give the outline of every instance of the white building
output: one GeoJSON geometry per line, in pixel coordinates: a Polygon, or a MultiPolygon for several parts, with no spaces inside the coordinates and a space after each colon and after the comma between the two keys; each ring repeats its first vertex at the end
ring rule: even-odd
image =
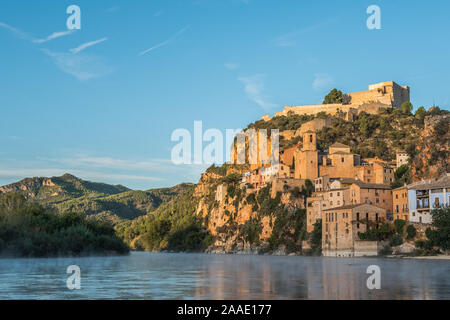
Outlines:
{"type": "Polygon", "coordinates": [[[447,174],[437,179],[428,180],[408,185],[408,198],[410,213],[409,217],[411,222],[422,223],[431,223],[432,221],[431,211],[437,207],[450,206],[450,174],[447,174]]]}
{"type": "Polygon", "coordinates": [[[396,153],[396,167],[398,168],[403,165],[406,164],[407,166],[409,159],[409,157],[407,152],[405,151],[400,151],[396,153]]]}

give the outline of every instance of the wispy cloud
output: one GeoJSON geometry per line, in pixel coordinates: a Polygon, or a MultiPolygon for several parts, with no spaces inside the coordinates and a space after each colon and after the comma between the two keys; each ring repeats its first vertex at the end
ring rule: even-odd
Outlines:
{"type": "Polygon", "coordinates": [[[119,11],[120,7],[118,6],[114,6],[107,8],[106,11],[109,12],[115,12],[119,11]]]}
{"type": "Polygon", "coordinates": [[[155,17],[157,17],[163,14],[163,10],[160,10],[156,12],[152,15],[155,17]]]}
{"type": "Polygon", "coordinates": [[[71,53],[76,54],[89,47],[105,41],[108,39],[106,37],[101,39],[89,42],[82,44],[76,48],[70,49],[70,52],[73,52],[71,53]]]}
{"type": "Polygon", "coordinates": [[[172,42],[179,36],[186,31],[189,27],[190,26],[187,26],[183,28],[166,40],[153,46],[152,47],[141,52],[140,55],[143,55],[148,53],[156,49],[164,46],[172,42]]]}
{"type": "Polygon", "coordinates": [[[225,63],[225,67],[230,70],[234,70],[238,68],[239,68],[239,64],[233,63],[225,63]]]}
{"type": "Polygon", "coordinates": [[[32,41],[35,43],[39,43],[39,44],[47,42],[57,38],[72,34],[76,30],[69,30],[67,31],[55,32],[43,39],[36,39],[32,41]]]}
{"type": "Polygon", "coordinates": [[[63,53],[53,52],[46,49],[41,50],[46,54],[51,57],[58,68],[62,71],[73,76],[81,81],[106,75],[112,72],[113,68],[105,64],[105,62],[100,58],[95,56],[87,55],[83,54],[77,55],[70,53],[63,53]]]}
{"type": "Polygon", "coordinates": [[[320,90],[328,87],[332,85],[334,82],[333,78],[329,75],[325,73],[319,73],[321,74],[316,74],[314,75],[314,79],[312,85],[313,89],[316,90],[320,90]]]}
{"type": "Polygon", "coordinates": [[[266,76],[263,74],[252,75],[254,76],[244,77],[239,77],[238,80],[244,85],[244,89],[248,97],[265,110],[270,109],[277,106],[269,101],[268,102],[268,98],[264,92],[265,90],[265,86],[264,84],[266,76]]]}
{"type": "Polygon", "coordinates": [[[273,40],[273,44],[276,46],[281,47],[291,47],[296,45],[298,41],[300,36],[311,32],[332,22],[333,21],[327,21],[320,23],[302,28],[283,34],[277,37],[273,40]]]}
{"type": "Polygon", "coordinates": [[[32,37],[27,34],[24,32],[18,29],[0,21],[0,27],[4,28],[15,34],[18,37],[22,39],[28,40],[32,40],[32,37]]]}

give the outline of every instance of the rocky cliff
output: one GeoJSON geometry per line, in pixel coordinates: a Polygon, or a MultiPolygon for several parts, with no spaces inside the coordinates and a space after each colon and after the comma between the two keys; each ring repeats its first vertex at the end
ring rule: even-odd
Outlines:
{"type": "Polygon", "coordinates": [[[420,137],[414,151],[414,157],[411,162],[411,172],[412,182],[418,181],[422,179],[428,179],[440,177],[447,172],[450,172],[450,129],[450,114],[446,113],[427,116],[424,120],[424,127],[420,134],[420,137]]]}
{"type": "Polygon", "coordinates": [[[300,189],[290,188],[287,184],[278,190],[270,183],[257,191],[249,184],[242,184],[241,179],[242,167],[236,166],[229,166],[223,175],[211,171],[203,173],[193,195],[200,199],[196,214],[203,219],[208,230],[215,238],[213,245],[208,248],[208,252],[223,253],[255,253],[281,251],[282,253],[299,251],[301,247],[303,224],[305,216],[304,205],[304,194],[300,189]]]}

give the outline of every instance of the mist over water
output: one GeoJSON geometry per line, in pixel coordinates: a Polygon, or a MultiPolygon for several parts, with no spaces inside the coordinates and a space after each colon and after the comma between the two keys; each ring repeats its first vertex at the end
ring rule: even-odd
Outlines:
{"type": "Polygon", "coordinates": [[[450,261],[403,259],[363,258],[338,258],[283,256],[216,255],[198,254],[177,254],[134,252],[127,256],[75,258],[0,259],[0,299],[450,299],[450,261]],[[69,276],[66,272],[68,265],[78,265],[81,270],[81,290],[69,290],[66,285],[66,281],[69,276]],[[367,278],[371,275],[365,272],[369,265],[378,265],[381,270],[381,289],[369,290],[366,285],[367,278]]]}

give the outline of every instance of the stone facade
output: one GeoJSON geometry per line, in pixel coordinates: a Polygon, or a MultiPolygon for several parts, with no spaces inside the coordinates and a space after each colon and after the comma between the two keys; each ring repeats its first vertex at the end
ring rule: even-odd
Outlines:
{"type": "Polygon", "coordinates": [[[392,192],[391,187],[386,185],[380,184],[372,184],[366,183],[359,181],[357,181],[350,186],[350,204],[369,204],[385,209],[389,216],[392,212],[392,192]]]}
{"type": "Polygon", "coordinates": [[[354,205],[350,205],[324,210],[322,213],[322,252],[324,256],[349,256],[378,255],[378,247],[375,243],[365,242],[363,244],[359,238],[359,234],[366,231],[370,228],[378,228],[386,219],[386,210],[369,204],[358,204],[354,205]],[[376,250],[373,249],[376,245],[376,250]]]}

